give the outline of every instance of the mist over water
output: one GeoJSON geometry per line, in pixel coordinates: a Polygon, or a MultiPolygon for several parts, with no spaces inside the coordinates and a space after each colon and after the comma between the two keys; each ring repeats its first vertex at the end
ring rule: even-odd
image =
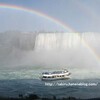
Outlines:
{"type": "MultiPolygon", "coordinates": [[[[23,32],[6,32],[4,33],[0,33],[0,69],[5,70],[13,70],[16,72],[10,75],[12,76],[16,75],[15,76],[19,75],[20,71],[18,70],[24,70],[24,74],[25,72],[27,76],[28,74],[28,78],[31,78],[30,71],[31,70],[33,70],[32,74],[33,72],[35,75],[34,71],[37,70],[38,72],[37,71],[38,75],[42,70],[56,70],[67,69],[72,73],[72,77],[75,78],[98,78],[100,77],[99,72],[100,66],[100,62],[98,58],[100,54],[100,49],[99,45],[100,41],[100,34],[98,33],[53,33],[43,33],[23,32]],[[85,45],[84,43],[85,40],[85,45]],[[88,44],[88,48],[87,46],[88,44]]],[[[24,76],[20,78],[22,78],[25,76],[23,75],[21,76],[24,76]]],[[[3,72],[0,74],[4,74],[3,72]]]]}

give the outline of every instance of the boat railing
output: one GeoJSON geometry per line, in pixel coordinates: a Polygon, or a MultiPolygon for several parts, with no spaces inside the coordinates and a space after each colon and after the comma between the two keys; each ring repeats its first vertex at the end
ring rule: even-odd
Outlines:
{"type": "Polygon", "coordinates": [[[55,71],[51,73],[52,72],[43,72],[42,75],[46,75],[57,74],[61,74],[68,73],[67,69],[66,71],[55,71]]]}

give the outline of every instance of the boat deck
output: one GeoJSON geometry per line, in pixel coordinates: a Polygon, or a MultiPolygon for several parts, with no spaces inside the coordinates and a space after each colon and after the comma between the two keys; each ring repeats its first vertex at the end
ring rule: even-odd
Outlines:
{"type": "Polygon", "coordinates": [[[46,75],[55,74],[62,74],[68,72],[66,71],[67,72],[61,71],[56,71],[52,72],[47,72],[41,73],[46,75]]]}

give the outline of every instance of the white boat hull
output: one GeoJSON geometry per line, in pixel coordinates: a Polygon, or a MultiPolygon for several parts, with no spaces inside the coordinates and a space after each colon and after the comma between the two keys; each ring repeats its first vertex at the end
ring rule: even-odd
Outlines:
{"type": "Polygon", "coordinates": [[[70,79],[70,76],[66,77],[58,78],[42,78],[40,79],[44,81],[48,81],[61,80],[65,80],[70,79]]]}
{"type": "Polygon", "coordinates": [[[41,80],[44,81],[48,81],[61,80],[66,80],[72,78],[69,76],[65,76],[67,77],[63,77],[51,78],[45,78],[41,77],[41,80]]]}
{"type": "Polygon", "coordinates": [[[49,71],[49,73],[47,72],[43,73],[41,79],[41,80],[46,81],[56,80],[60,80],[69,79],[70,77],[71,72],[70,74],[69,72],[65,70],[66,71],[55,71],[50,73],[49,71]]]}

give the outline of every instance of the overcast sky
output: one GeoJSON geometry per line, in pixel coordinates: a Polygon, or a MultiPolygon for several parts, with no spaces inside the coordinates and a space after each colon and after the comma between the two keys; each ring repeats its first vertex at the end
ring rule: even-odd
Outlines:
{"type": "MultiPolygon", "coordinates": [[[[11,5],[15,6],[14,5],[30,9],[37,10],[42,13],[52,17],[52,18],[57,19],[63,23],[64,23],[72,29],[79,32],[100,32],[100,27],[99,29],[100,23],[100,18],[99,20],[100,14],[100,0],[0,0],[0,4],[6,4],[11,5]]],[[[6,8],[1,8],[0,6],[0,29],[1,33],[3,31],[15,30],[24,31],[36,31],[38,30],[43,31],[41,30],[50,31],[70,31],[68,30],[64,30],[64,28],[51,21],[36,15],[37,14],[32,14],[28,12],[26,12],[19,10],[10,9],[6,8]]]]}

